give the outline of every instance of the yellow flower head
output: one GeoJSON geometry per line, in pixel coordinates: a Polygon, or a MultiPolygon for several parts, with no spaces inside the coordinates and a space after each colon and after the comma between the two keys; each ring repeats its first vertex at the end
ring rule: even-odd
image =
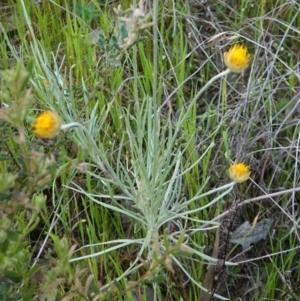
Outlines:
{"type": "Polygon", "coordinates": [[[250,60],[250,54],[248,54],[248,51],[246,47],[240,44],[235,44],[228,50],[229,51],[224,53],[224,62],[227,68],[232,72],[237,73],[241,73],[249,66],[250,60]]]}
{"type": "Polygon", "coordinates": [[[246,181],[249,177],[251,173],[248,166],[243,163],[239,163],[235,162],[235,163],[231,165],[228,171],[229,176],[234,182],[239,183],[246,181]]]}
{"type": "Polygon", "coordinates": [[[48,111],[41,113],[36,119],[35,123],[33,125],[33,131],[38,137],[43,138],[49,138],[49,139],[53,138],[58,135],[59,131],[60,131],[62,123],[60,118],[57,113],[51,111],[48,111]]]}

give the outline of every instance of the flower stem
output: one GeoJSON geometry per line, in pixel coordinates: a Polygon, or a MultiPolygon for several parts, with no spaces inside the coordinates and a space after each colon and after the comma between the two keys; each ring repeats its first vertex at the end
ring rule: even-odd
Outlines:
{"type": "Polygon", "coordinates": [[[191,103],[191,105],[202,95],[213,82],[222,77],[230,73],[230,71],[231,70],[227,69],[225,70],[211,78],[200,90],[192,100],[191,103]]]}
{"type": "Polygon", "coordinates": [[[207,90],[209,86],[211,86],[213,82],[222,77],[225,76],[231,72],[229,69],[227,69],[225,70],[211,78],[199,91],[194,97],[191,101],[188,107],[186,113],[185,111],[180,119],[179,117],[179,121],[178,125],[180,125],[180,126],[185,122],[187,118],[190,114],[194,106],[194,105],[201,95],[207,90]]]}

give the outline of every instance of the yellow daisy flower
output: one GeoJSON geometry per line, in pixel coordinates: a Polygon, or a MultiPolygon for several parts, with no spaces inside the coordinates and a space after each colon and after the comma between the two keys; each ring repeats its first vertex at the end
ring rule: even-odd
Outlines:
{"type": "Polygon", "coordinates": [[[228,171],[229,176],[233,181],[237,183],[241,183],[247,180],[249,177],[251,173],[248,166],[243,163],[239,163],[235,162],[230,167],[228,171]]]}
{"type": "Polygon", "coordinates": [[[224,53],[224,62],[227,68],[232,72],[237,73],[241,73],[249,66],[250,60],[250,55],[246,47],[240,44],[235,44],[228,50],[229,51],[224,53]]]}
{"type": "Polygon", "coordinates": [[[35,123],[31,126],[33,126],[33,131],[38,137],[42,138],[46,138],[50,139],[53,138],[58,135],[61,128],[62,123],[60,118],[57,113],[51,111],[47,111],[42,113],[37,117],[35,123]]]}

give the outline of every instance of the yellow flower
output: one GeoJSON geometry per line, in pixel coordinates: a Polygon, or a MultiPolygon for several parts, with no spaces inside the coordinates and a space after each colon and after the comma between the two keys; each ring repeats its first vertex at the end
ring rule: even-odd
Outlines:
{"type": "Polygon", "coordinates": [[[234,182],[239,183],[246,181],[249,177],[251,173],[248,166],[243,163],[239,163],[235,162],[235,163],[231,165],[228,171],[229,176],[234,182]]]}
{"type": "Polygon", "coordinates": [[[33,125],[33,131],[38,137],[43,138],[49,138],[49,139],[53,138],[58,135],[59,132],[61,128],[62,123],[60,118],[57,113],[51,111],[47,111],[40,114],[33,125]]]}
{"type": "Polygon", "coordinates": [[[239,44],[235,44],[228,50],[229,51],[224,53],[224,62],[227,68],[232,72],[237,73],[241,73],[249,66],[250,60],[250,54],[248,54],[248,49],[244,46],[239,44]]]}

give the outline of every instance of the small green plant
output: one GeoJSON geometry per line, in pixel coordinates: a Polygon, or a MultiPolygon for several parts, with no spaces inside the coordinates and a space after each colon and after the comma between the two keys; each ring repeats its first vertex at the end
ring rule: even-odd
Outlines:
{"type": "Polygon", "coordinates": [[[30,109],[33,104],[34,99],[30,89],[26,89],[33,69],[33,61],[29,62],[26,68],[23,65],[22,61],[19,61],[14,69],[0,72],[4,80],[1,88],[2,92],[0,96],[3,108],[0,111],[0,116],[3,126],[3,130],[1,134],[4,143],[1,148],[0,195],[0,273],[2,278],[0,291],[2,295],[2,300],[6,300],[16,287],[20,286],[30,268],[30,241],[26,239],[31,232],[36,228],[39,221],[39,212],[45,208],[45,196],[41,193],[42,189],[47,182],[51,181],[49,174],[52,163],[47,157],[40,153],[36,152],[28,147],[27,142],[25,125],[27,116],[30,109]],[[20,148],[21,152],[13,153],[15,148],[20,148]]]}
{"type": "MultiPolygon", "coordinates": [[[[17,296],[26,300],[31,300],[35,291],[40,287],[30,281],[41,269],[38,265],[32,264],[32,255],[31,251],[34,247],[30,240],[31,233],[36,230],[41,220],[41,215],[46,213],[46,197],[43,193],[54,181],[56,170],[56,162],[53,155],[46,152],[42,146],[34,150],[30,145],[30,136],[27,132],[26,122],[31,119],[29,114],[34,101],[31,90],[27,88],[34,68],[33,61],[28,62],[27,68],[20,59],[15,68],[0,72],[4,80],[1,90],[0,98],[4,107],[0,111],[0,116],[3,127],[2,138],[4,142],[1,147],[0,198],[0,273],[1,277],[0,294],[3,300],[10,300],[10,296],[17,296]],[[20,152],[15,152],[18,148],[20,152]]],[[[62,256],[55,262],[55,267],[48,272],[44,272],[47,282],[50,286],[57,281],[57,277],[63,275],[71,253],[66,239],[61,241],[52,236],[57,253],[62,256]]],[[[49,138],[45,130],[52,131],[51,127],[47,127],[49,120],[46,118],[33,126],[29,124],[29,133],[38,128],[37,134],[41,134],[41,127],[43,127],[43,133],[49,138]]]]}

